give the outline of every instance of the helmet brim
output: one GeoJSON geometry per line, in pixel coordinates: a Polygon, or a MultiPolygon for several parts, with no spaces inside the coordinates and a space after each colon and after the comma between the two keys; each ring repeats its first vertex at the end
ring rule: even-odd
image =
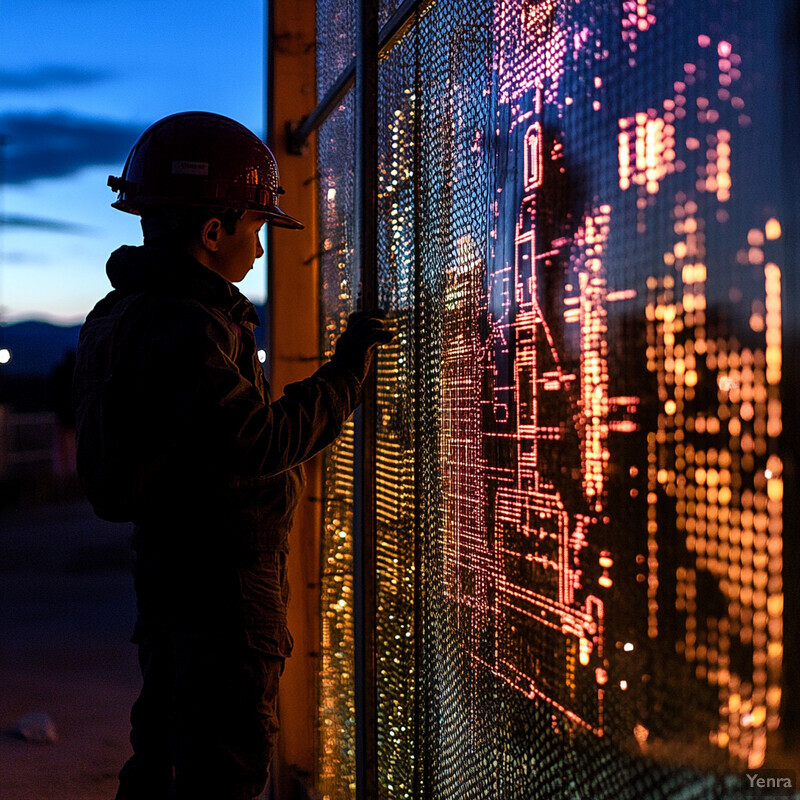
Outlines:
{"type": "Polygon", "coordinates": [[[272,212],[266,212],[268,224],[273,226],[296,230],[300,230],[305,228],[304,223],[288,214],[276,207],[272,212]]]}

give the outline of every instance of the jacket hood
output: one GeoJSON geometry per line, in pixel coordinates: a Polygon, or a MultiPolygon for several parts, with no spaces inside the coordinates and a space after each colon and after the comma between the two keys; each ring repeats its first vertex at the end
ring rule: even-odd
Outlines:
{"type": "Polygon", "coordinates": [[[170,284],[184,282],[194,271],[207,270],[186,253],[149,246],[131,246],[125,245],[113,252],[109,258],[106,267],[106,273],[113,287],[123,293],[162,289],[170,284]]]}
{"type": "Polygon", "coordinates": [[[125,245],[113,252],[107,262],[106,273],[118,296],[142,291],[151,293],[194,297],[202,302],[218,306],[228,311],[237,311],[237,316],[244,320],[258,324],[258,317],[252,304],[234,285],[203,265],[187,253],[149,245],[137,246],[125,245]]]}

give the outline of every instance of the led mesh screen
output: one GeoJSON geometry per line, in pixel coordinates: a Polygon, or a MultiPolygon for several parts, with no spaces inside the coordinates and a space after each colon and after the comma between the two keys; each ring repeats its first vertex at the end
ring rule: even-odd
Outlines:
{"type": "Polygon", "coordinates": [[[338,0],[334,3],[318,4],[316,23],[317,46],[316,51],[317,77],[317,89],[318,97],[322,98],[345,68],[349,65],[355,56],[356,40],[355,42],[356,18],[355,0],[338,0]]]}
{"type": "MultiPolygon", "coordinates": [[[[350,797],[355,785],[354,692],[353,565],[352,532],[353,527],[354,435],[352,420],[346,424],[343,434],[326,453],[324,480],[324,527],[322,543],[320,675],[318,690],[320,719],[318,745],[319,761],[318,786],[329,797],[350,797]]],[[[352,236],[353,182],[353,104],[347,99],[320,129],[318,136],[319,175],[319,217],[322,234],[321,267],[325,316],[323,345],[326,355],[331,355],[337,337],[345,327],[348,314],[354,310],[357,287],[353,264],[352,236]]]]}
{"type": "MultiPolygon", "coordinates": [[[[381,798],[629,798],[739,796],[742,769],[783,766],[783,491],[782,408],[784,308],[794,266],[787,261],[786,232],[793,224],[782,204],[778,66],[780,3],[634,0],[498,0],[494,3],[432,4],[379,64],[379,295],[398,337],[380,354],[376,461],[378,554],[378,760],[381,798]]],[[[337,636],[323,642],[320,795],[345,799],[353,795],[351,569],[352,437],[340,444],[328,461],[324,563],[337,567],[323,575],[324,613],[337,636]]],[[[328,331],[336,331],[354,296],[349,240],[353,162],[345,105],[320,133],[321,217],[328,331]]],[[[339,4],[326,0],[317,13],[330,18],[339,4]]]]}

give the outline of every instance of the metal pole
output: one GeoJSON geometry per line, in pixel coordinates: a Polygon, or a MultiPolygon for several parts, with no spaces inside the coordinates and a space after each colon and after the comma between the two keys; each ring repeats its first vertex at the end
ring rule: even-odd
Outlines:
{"type": "MultiPolygon", "coordinates": [[[[275,73],[274,66],[275,57],[274,48],[275,35],[274,26],[274,2],[266,2],[264,8],[265,55],[264,64],[265,98],[264,113],[264,123],[266,144],[275,152],[274,120],[274,95],[275,91],[274,80],[275,73]]],[[[263,309],[264,318],[263,331],[265,351],[267,355],[267,373],[269,381],[273,380],[272,369],[274,354],[272,343],[272,300],[271,282],[273,274],[272,264],[273,254],[273,244],[272,227],[267,224],[264,234],[265,255],[263,260],[266,265],[265,276],[265,299],[263,309]]]]}
{"type": "MultiPolygon", "coordinates": [[[[354,566],[355,706],[356,748],[356,800],[377,800],[377,707],[375,641],[376,615],[376,533],[375,516],[376,374],[373,368],[365,386],[364,401],[356,423],[353,554],[354,566]]],[[[360,304],[366,310],[377,305],[377,152],[378,36],[377,3],[372,0],[357,0],[358,30],[355,77],[356,158],[355,171],[355,205],[356,251],[360,273],[360,304]]]]}

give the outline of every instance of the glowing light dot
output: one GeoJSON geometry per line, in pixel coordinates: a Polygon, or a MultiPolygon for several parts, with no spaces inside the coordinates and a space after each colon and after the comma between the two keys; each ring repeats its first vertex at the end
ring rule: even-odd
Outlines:
{"type": "Polygon", "coordinates": [[[766,222],[765,229],[766,239],[772,241],[779,239],[782,234],[782,230],[780,222],[775,218],[771,218],[766,222]]]}
{"type": "Polygon", "coordinates": [[[11,358],[11,351],[5,347],[0,350],[0,364],[6,364],[10,362],[11,358]]]}
{"type": "Polygon", "coordinates": [[[699,46],[704,48],[709,46],[711,42],[710,36],[704,35],[699,35],[697,40],[699,46]]]}
{"type": "Polygon", "coordinates": [[[634,649],[634,644],[630,642],[626,642],[623,647],[624,652],[632,652],[634,649]]]}
{"type": "Polygon", "coordinates": [[[626,691],[628,688],[628,682],[625,680],[621,680],[619,684],[621,690],[626,691]]]}

